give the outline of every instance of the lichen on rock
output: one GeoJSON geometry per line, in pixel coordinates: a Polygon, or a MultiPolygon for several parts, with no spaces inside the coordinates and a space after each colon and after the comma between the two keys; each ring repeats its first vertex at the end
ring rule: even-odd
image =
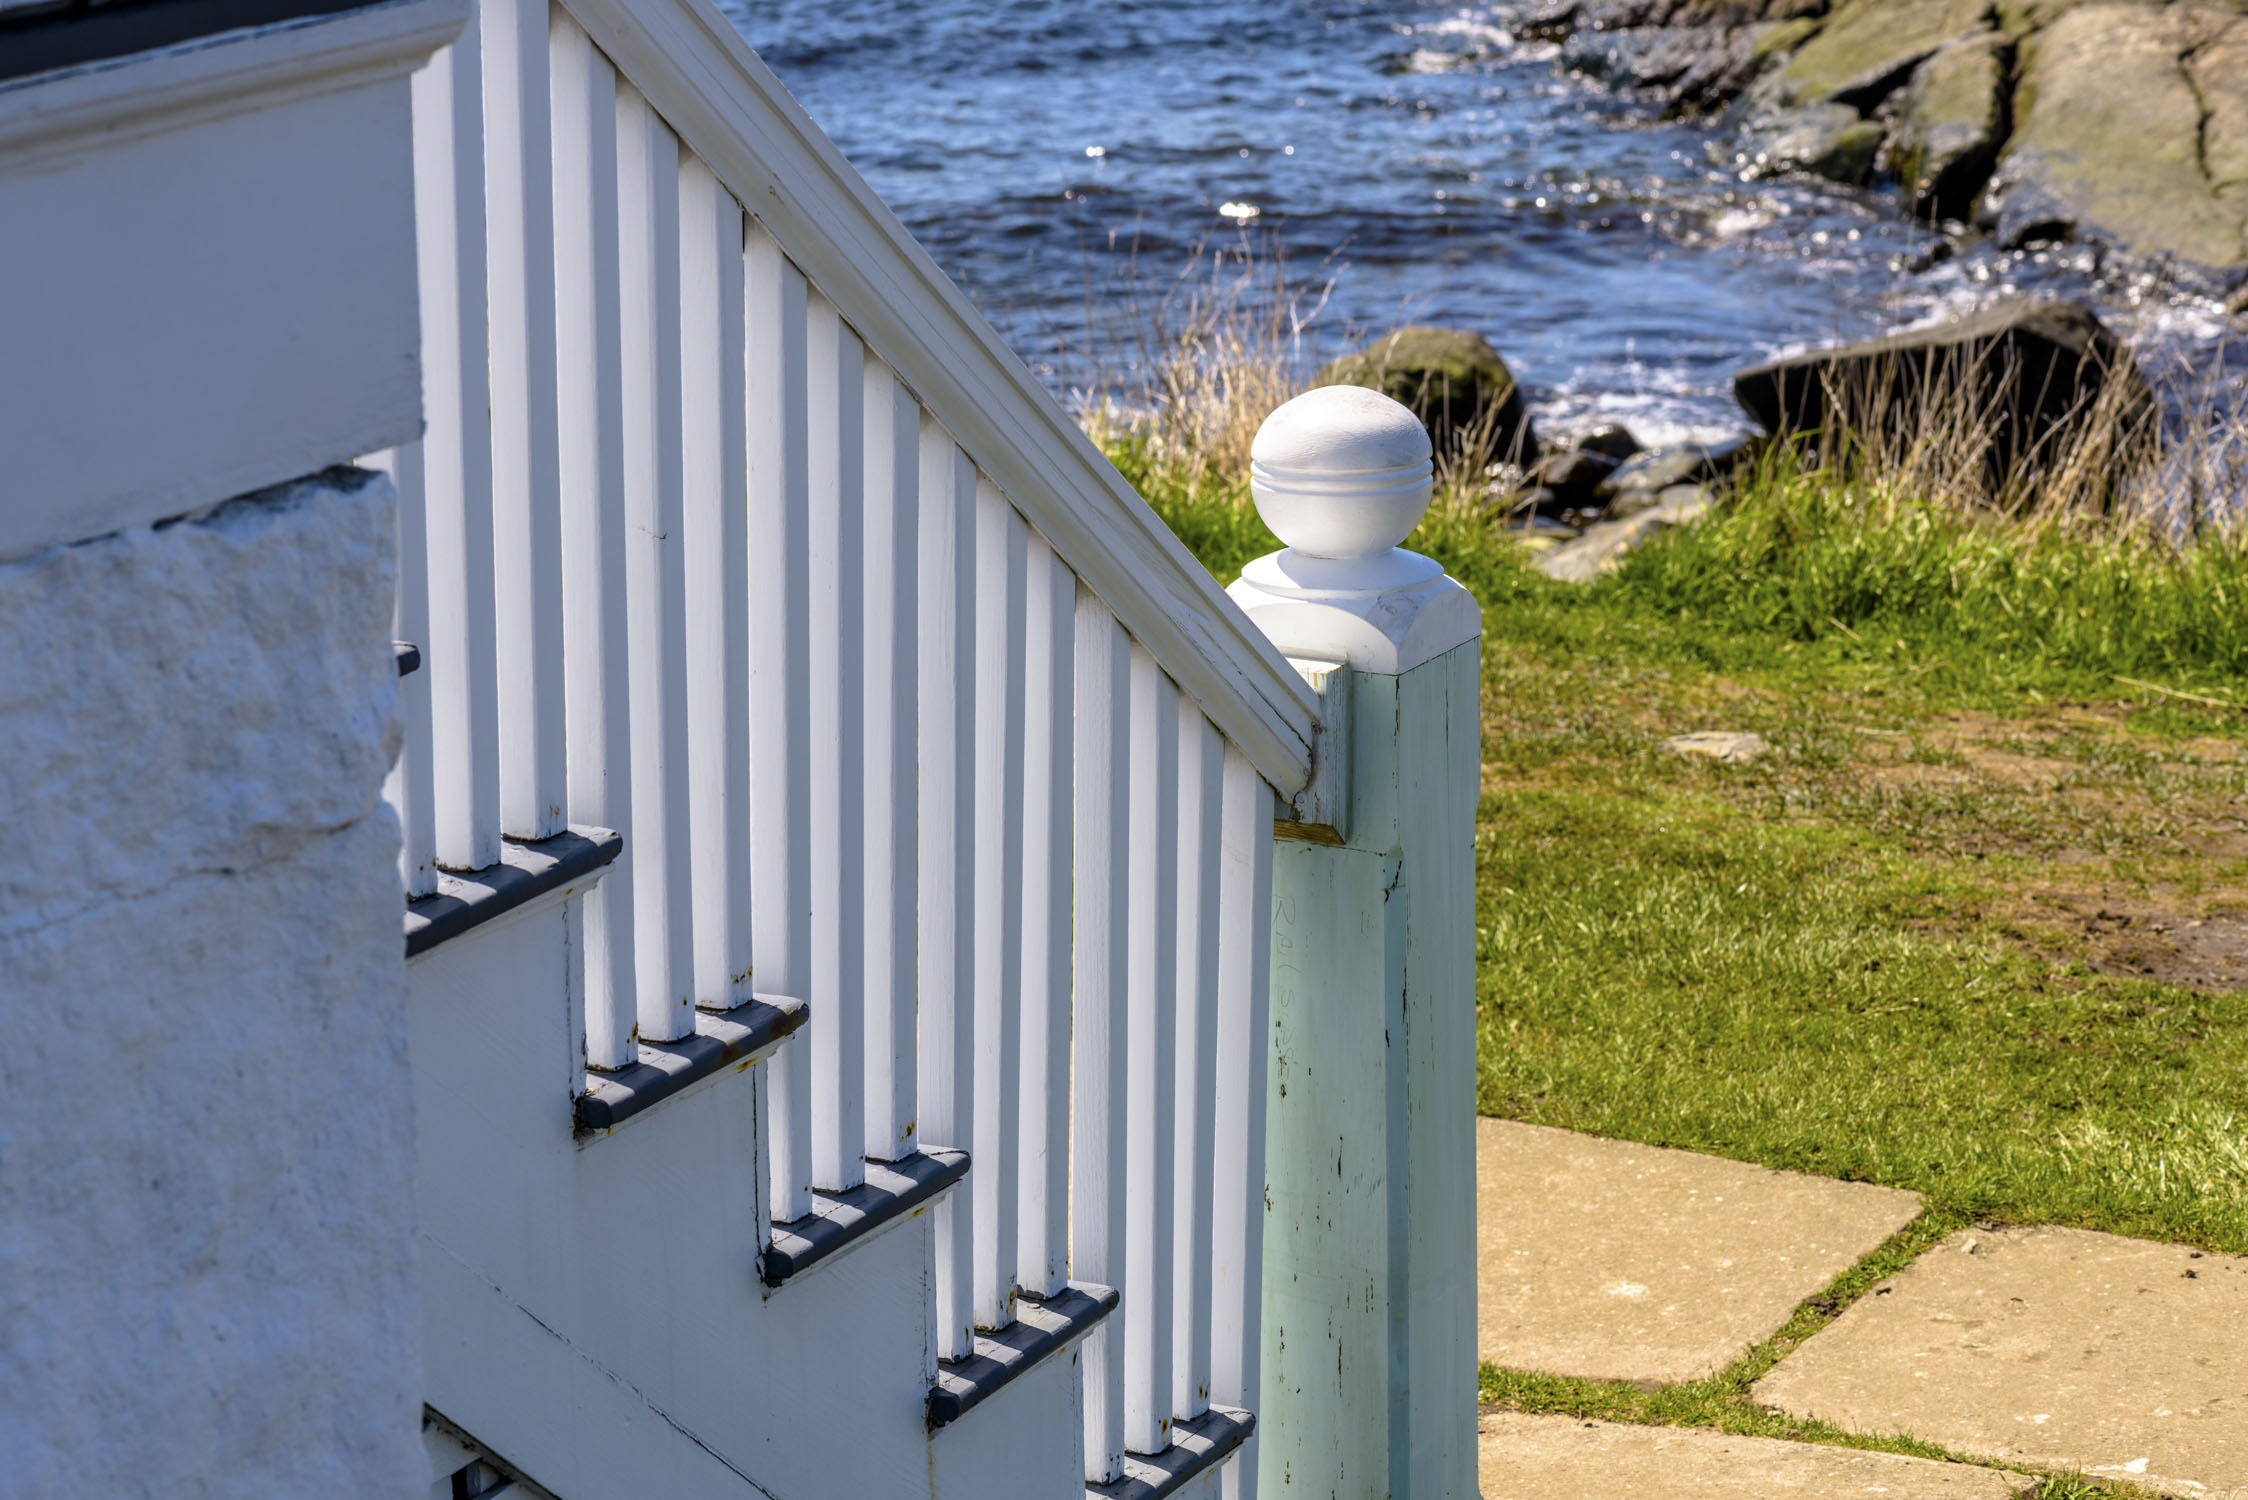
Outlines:
{"type": "MultiPolygon", "coordinates": [[[[2008,245],[2090,234],[2142,255],[2166,254],[2205,266],[2230,269],[2248,261],[2240,213],[2219,199],[2202,163],[2203,103],[2186,71],[2189,19],[2174,9],[2109,2],[2078,5],[2022,41],[2013,133],[2002,155],[1988,196],[1985,220],[2008,245]]],[[[2248,89],[2248,79],[2225,80],[2231,90],[2248,89]]]]}
{"type": "Polygon", "coordinates": [[[1947,44],[1982,32],[1990,16],[1988,0],[1855,0],[1845,5],[1781,67],[1774,80],[1775,95],[1785,103],[1841,103],[1865,112],[1904,84],[1915,66],[1947,44]]]}
{"type": "Polygon", "coordinates": [[[1838,0],[1568,0],[1537,12],[1537,35],[1564,40],[1563,65],[1657,96],[1676,114],[1737,105],[1738,161],[1750,176],[1801,170],[1855,183],[1869,175],[1856,156],[1869,139],[1885,138],[1872,170],[1897,178],[1918,217],[1975,221],[2010,246],[2077,237],[2235,277],[2248,269],[2248,0],[1838,0]],[[1861,116],[1855,128],[1835,108],[1861,116]]]}
{"type": "Polygon", "coordinates": [[[2002,146],[2007,121],[2006,77],[2011,47],[1998,32],[1982,31],[1942,47],[1915,72],[1899,106],[1886,152],[1886,166],[1896,174],[1917,218],[1967,219],[2002,146]]]}
{"type": "Polygon", "coordinates": [[[2186,71],[2204,110],[2202,145],[2204,170],[2218,203],[2243,223],[2244,239],[2248,239],[2248,17],[2236,19],[2194,50],[2187,60],[2186,71]]]}
{"type": "Polygon", "coordinates": [[[1867,181],[1884,140],[1884,128],[1846,105],[1826,103],[1760,114],[1744,131],[1742,175],[1753,178],[1803,171],[1854,187],[1867,181]]]}
{"type": "Polygon", "coordinates": [[[1526,464],[1538,457],[1538,447],[1521,390],[1500,354],[1479,334],[1463,330],[1418,326],[1403,328],[1329,364],[1316,376],[1316,385],[1352,384],[1377,389],[1408,407],[1425,423],[1439,454],[1455,448],[1464,440],[1486,446],[1492,456],[1526,464]]]}

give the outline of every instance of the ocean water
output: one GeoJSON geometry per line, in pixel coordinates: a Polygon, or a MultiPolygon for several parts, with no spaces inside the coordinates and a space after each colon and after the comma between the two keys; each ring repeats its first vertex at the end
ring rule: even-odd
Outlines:
{"type": "Polygon", "coordinates": [[[2087,246],[2005,254],[1976,245],[1931,266],[1939,235],[1905,221],[1892,194],[1804,181],[1742,181],[1710,122],[1663,122],[1653,109],[1557,68],[1555,46],[1516,38],[1510,8],[1377,0],[724,0],[744,34],[879,193],[1031,365],[1065,395],[1133,375],[1152,324],[1252,261],[1245,295],[1276,307],[1307,364],[1408,321],[1475,328],[1501,349],[1550,429],[1620,419],[1646,443],[1728,434],[1748,426],[1729,395],[1732,371],[1774,354],[1938,318],[2013,292],[2052,292],[2094,302],[2178,405],[2237,387],[2248,360],[2217,354],[2231,326],[2215,303],[2148,278],[2106,274],[2087,246]]]}

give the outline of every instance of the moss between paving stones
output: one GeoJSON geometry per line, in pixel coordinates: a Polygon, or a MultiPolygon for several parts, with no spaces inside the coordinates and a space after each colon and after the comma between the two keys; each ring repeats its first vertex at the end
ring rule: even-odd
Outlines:
{"type": "Polygon", "coordinates": [[[1964,1230],[1926,1252],[1787,1358],[1751,1388],[1751,1399],[1778,1409],[1813,1412],[1844,1425],[1900,1428],[1993,1461],[2043,1465],[2075,1464],[2103,1474],[2145,1474],[2145,1486],[2221,1495],[2247,1479],[2233,1399],[2248,1376],[2239,1330],[2248,1308],[2248,1261],[2083,1230],[2041,1227],[1964,1230]]]}
{"type": "MultiPolygon", "coordinates": [[[[1487,1407],[1638,1424],[1695,1427],[1789,1441],[1819,1443],[2034,1473],[2038,1470],[1997,1464],[1904,1435],[1859,1433],[1757,1405],[1749,1397],[1750,1388],[1804,1342],[1830,1324],[1846,1308],[1970,1222],[1953,1215],[1931,1212],[1914,1221],[1817,1295],[1807,1300],[1773,1337],[1753,1347],[1730,1368],[1702,1381],[1662,1386],[1588,1380],[1480,1366],[1479,1395],[1487,1407]]],[[[2128,1484],[2098,1483],[2074,1474],[2044,1473],[2030,1500],[2126,1500],[2146,1493],[2128,1484]]]]}

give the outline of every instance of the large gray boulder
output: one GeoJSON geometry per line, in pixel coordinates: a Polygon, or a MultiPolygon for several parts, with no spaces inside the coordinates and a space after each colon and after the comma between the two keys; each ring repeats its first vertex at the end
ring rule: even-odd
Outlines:
{"type": "Polygon", "coordinates": [[[1377,389],[1410,408],[1425,423],[1440,457],[1464,441],[1487,444],[1491,457],[1527,465],[1537,459],[1539,450],[1523,395],[1501,355],[1479,334],[1462,330],[1418,326],[1401,329],[1331,363],[1316,376],[1316,385],[1354,384],[1377,389]]]}
{"type": "Polygon", "coordinates": [[[1930,404],[1942,407],[1939,418],[1957,414],[1956,401],[1970,396],[1989,430],[1987,461],[1994,484],[2051,456],[2067,432],[2088,417],[2110,377],[2125,382],[2124,408],[2139,419],[2152,410],[2152,397],[2129,353],[2091,310],[2065,301],[2019,299],[2002,302],[1947,324],[1802,354],[1740,371],[1733,381],[1738,402],[1768,432],[1776,435],[1819,434],[1831,424],[1858,431],[1878,426],[1893,435],[1916,436],[1930,404]]]}
{"type": "Polygon", "coordinates": [[[2238,17],[2203,5],[2152,6],[2104,0],[2071,8],[2022,40],[2014,127],[1989,191],[1986,219],[2007,245],[2083,236],[2107,240],[2134,254],[2163,255],[2223,270],[2248,264],[2247,206],[2229,186],[2222,197],[2204,164],[2204,117],[2225,121],[2217,142],[2228,173],[2248,140],[2248,72],[2210,75],[2200,53],[2221,43],[2220,64],[2243,38],[2238,17]],[[2190,56],[2222,108],[2207,108],[2187,65],[2190,56]]]}
{"type": "Polygon", "coordinates": [[[2191,55],[2186,70],[2205,111],[2202,139],[2204,169],[2218,203],[2248,225],[2248,15],[2230,23],[2191,55]]]}

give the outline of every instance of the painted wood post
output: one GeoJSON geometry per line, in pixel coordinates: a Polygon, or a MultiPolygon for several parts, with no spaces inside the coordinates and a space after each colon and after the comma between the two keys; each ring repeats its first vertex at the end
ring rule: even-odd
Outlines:
{"type": "Polygon", "coordinates": [[[1259,1477],[1265,1496],[1355,1500],[1475,1500],[1475,1358],[1473,832],[1479,777],[1479,609],[1433,560],[1397,549],[1430,499],[1430,441],[1410,411],[1376,392],[1346,385],[1311,391],[1279,408],[1262,426],[1252,448],[1252,490],[1261,517],[1289,548],[1253,562],[1228,592],[1323,694],[1322,730],[1312,784],[1278,825],[1274,869],[1259,1477]]]}

